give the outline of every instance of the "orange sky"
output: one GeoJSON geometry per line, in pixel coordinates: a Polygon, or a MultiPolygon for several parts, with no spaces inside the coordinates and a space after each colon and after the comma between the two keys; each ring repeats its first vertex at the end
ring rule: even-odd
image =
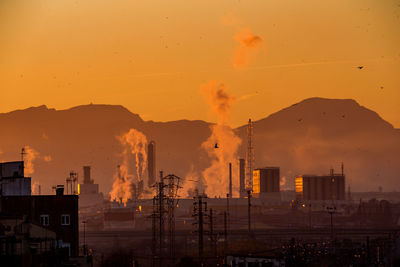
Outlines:
{"type": "Polygon", "coordinates": [[[122,0],[37,0],[33,1],[13,0],[1,0],[0,5],[0,112],[40,105],[62,109],[81,104],[96,103],[121,104],[148,120],[165,121],[185,118],[216,121],[207,111],[208,107],[200,93],[200,85],[212,80],[223,81],[236,99],[232,120],[234,125],[245,124],[248,118],[258,119],[307,97],[353,98],[363,105],[377,112],[396,127],[400,126],[400,1],[388,0],[305,0],[301,1],[233,0],[150,1],[122,0]],[[252,56],[246,66],[236,69],[232,63],[238,43],[233,37],[246,27],[263,39],[260,50],[252,56]],[[363,65],[362,71],[355,67],[363,65]]]}

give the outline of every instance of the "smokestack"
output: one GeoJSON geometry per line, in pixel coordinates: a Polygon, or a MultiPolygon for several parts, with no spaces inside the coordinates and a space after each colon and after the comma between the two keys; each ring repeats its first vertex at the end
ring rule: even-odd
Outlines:
{"type": "Polygon", "coordinates": [[[89,166],[83,166],[84,178],[84,184],[93,184],[93,181],[91,179],[91,167],[89,166]]]}
{"type": "Polygon", "coordinates": [[[232,198],[232,165],[230,161],[229,164],[229,198],[232,198]]]}
{"type": "Polygon", "coordinates": [[[341,168],[342,176],[344,176],[344,165],[342,161],[341,168]]]}
{"type": "Polygon", "coordinates": [[[57,185],[56,188],[56,195],[59,196],[63,196],[64,194],[64,185],[57,185]]]}
{"type": "Polygon", "coordinates": [[[148,160],[147,164],[148,176],[148,186],[151,187],[155,183],[156,179],[156,157],[155,152],[156,154],[155,147],[155,143],[154,141],[150,141],[147,147],[148,160]]]}
{"type": "Polygon", "coordinates": [[[246,196],[245,187],[245,159],[241,158],[239,160],[239,172],[240,184],[239,193],[241,198],[244,198],[246,196]]]}

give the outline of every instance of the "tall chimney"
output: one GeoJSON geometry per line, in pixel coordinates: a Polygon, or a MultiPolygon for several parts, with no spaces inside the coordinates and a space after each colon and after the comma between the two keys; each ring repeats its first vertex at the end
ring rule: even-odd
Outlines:
{"type": "Polygon", "coordinates": [[[155,149],[156,149],[155,143],[154,141],[150,141],[147,147],[148,163],[147,161],[148,179],[148,185],[149,187],[153,186],[156,181],[156,153],[155,149]]]}
{"type": "Polygon", "coordinates": [[[239,193],[241,198],[242,198],[246,197],[245,184],[245,159],[241,158],[240,160],[239,158],[239,175],[240,181],[239,193]]]}
{"type": "Polygon", "coordinates": [[[229,198],[232,198],[232,165],[230,161],[229,166],[229,198]]]}
{"type": "Polygon", "coordinates": [[[63,196],[64,194],[64,185],[57,185],[56,188],[56,195],[59,196],[63,196]]]}
{"type": "Polygon", "coordinates": [[[89,166],[83,166],[84,176],[84,184],[91,184],[94,182],[91,179],[91,167],[89,166]]]}

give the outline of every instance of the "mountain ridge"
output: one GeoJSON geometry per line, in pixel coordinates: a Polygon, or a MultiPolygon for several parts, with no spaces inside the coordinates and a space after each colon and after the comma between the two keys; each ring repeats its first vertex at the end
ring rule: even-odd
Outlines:
{"type": "MultiPolygon", "coordinates": [[[[49,188],[54,184],[63,183],[70,170],[81,171],[82,165],[93,165],[93,178],[99,183],[103,192],[108,193],[111,187],[113,174],[121,160],[122,147],[116,138],[132,128],[142,131],[149,140],[155,140],[157,149],[157,169],[184,177],[190,172],[200,174],[210,163],[210,159],[201,146],[211,133],[210,127],[212,123],[200,120],[189,120],[185,119],[165,122],[147,121],[121,105],[89,104],[62,110],[51,109],[44,105],[0,114],[0,125],[7,125],[0,133],[0,160],[11,161],[18,157],[18,153],[23,146],[28,145],[38,151],[39,155],[35,162],[35,171],[32,177],[49,188]],[[50,156],[52,161],[45,161],[43,156],[50,156]]],[[[358,104],[355,100],[345,99],[309,98],[292,105],[254,122],[255,132],[254,139],[255,145],[256,167],[276,165],[281,167],[281,176],[286,177],[287,183],[283,188],[293,189],[293,176],[299,173],[327,173],[330,167],[336,167],[345,162],[348,185],[359,190],[370,190],[379,187],[400,189],[397,181],[400,170],[400,158],[397,154],[400,148],[400,131],[384,120],[375,112],[358,104]]],[[[233,129],[243,141],[238,152],[238,157],[245,157],[246,147],[246,124],[233,129]]]]}

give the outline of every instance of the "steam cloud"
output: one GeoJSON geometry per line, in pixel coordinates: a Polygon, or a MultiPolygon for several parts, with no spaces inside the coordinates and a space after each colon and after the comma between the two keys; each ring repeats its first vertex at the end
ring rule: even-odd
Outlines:
{"type": "Polygon", "coordinates": [[[244,28],[238,33],[232,37],[239,43],[237,47],[236,46],[235,56],[233,62],[234,67],[240,67],[244,66],[248,63],[250,58],[252,55],[257,53],[263,41],[261,37],[254,34],[252,32],[250,28],[244,28]]]}
{"type": "Polygon", "coordinates": [[[140,182],[144,183],[142,178],[146,169],[147,163],[147,155],[146,151],[147,143],[147,139],[145,135],[141,132],[135,129],[131,129],[120,137],[118,139],[123,147],[123,163],[119,167],[117,171],[114,175],[114,181],[112,189],[110,193],[111,201],[115,200],[126,205],[126,202],[134,197],[133,192],[134,185],[140,182]],[[129,155],[134,155],[136,164],[136,171],[135,175],[129,174],[129,155]]]}
{"type": "MultiPolygon", "coordinates": [[[[235,134],[229,124],[231,109],[235,100],[233,96],[229,95],[224,84],[214,81],[212,81],[202,86],[201,90],[211,108],[211,109],[218,119],[216,124],[211,126],[212,134],[206,141],[202,143],[202,147],[212,159],[211,166],[204,170],[202,173],[206,187],[206,192],[210,197],[215,196],[224,196],[228,192],[229,178],[228,166],[231,161],[233,169],[237,168],[237,156],[236,156],[238,148],[241,143],[241,139],[237,136],[235,134]]],[[[234,183],[237,179],[232,178],[234,183]]],[[[237,188],[236,183],[232,186],[237,188]]],[[[236,173],[238,172],[233,170],[232,173],[236,173]]]]}
{"type": "Polygon", "coordinates": [[[36,182],[33,182],[31,189],[31,194],[34,195],[39,195],[39,186],[40,186],[39,182],[35,181],[36,182]]]}
{"type": "Polygon", "coordinates": [[[24,149],[25,149],[24,164],[25,169],[24,171],[25,175],[32,175],[34,172],[34,163],[35,159],[39,156],[39,152],[29,146],[25,146],[24,149]]]}

